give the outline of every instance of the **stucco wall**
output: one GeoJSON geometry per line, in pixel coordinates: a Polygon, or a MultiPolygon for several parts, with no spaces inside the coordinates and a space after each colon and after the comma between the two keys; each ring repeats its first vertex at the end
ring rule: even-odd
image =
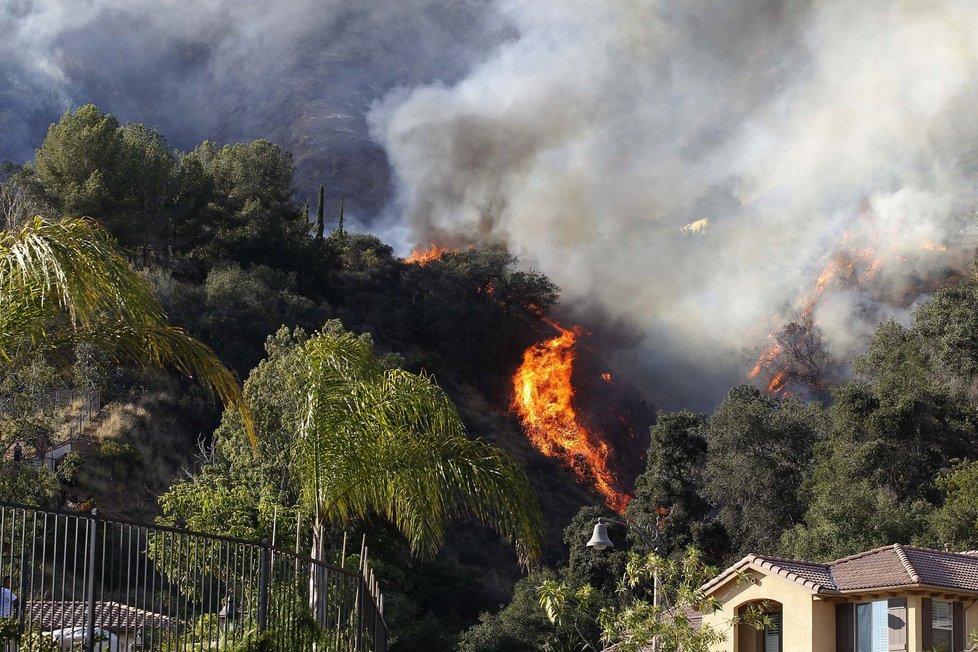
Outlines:
{"type": "MultiPolygon", "coordinates": [[[[836,625],[835,621],[836,603],[817,599],[801,586],[775,575],[767,575],[752,570],[747,573],[756,583],[738,583],[734,580],[713,594],[723,605],[723,609],[715,614],[705,615],[703,622],[726,635],[726,640],[712,649],[716,652],[755,652],[738,647],[736,632],[730,621],[740,607],[754,601],[767,600],[781,602],[783,617],[783,651],[788,652],[835,652],[836,625]]],[[[922,596],[908,593],[888,593],[885,597],[904,597],[907,601],[907,643],[909,652],[922,652],[922,596]]],[[[965,601],[965,634],[978,629],[978,602],[965,601]]],[[[859,601],[871,601],[880,596],[872,594],[859,601]]]]}
{"type": "MultiPolygon", "coordinates": [[[[717,652],[742,652],[737,650],[735,630],[729,620],[736,615],[738,608],[751,602],[762,600],[775,601],[781,604],[783,624],[783,650],[794,652],[825,652],[825,648],[814,649],[813,618],[823,632],[827,626],[832,637],[828,640],[834,649],[834,606],[818,602],[818,607],[813,609],[812,594],[793,582],[777,576],[770,576],[754,571],[747,571],[756,583],[742,582],[738,585],[735,579],[713,594],[724,604],[721,611],[704,616],[703,623],[726,635],[726,641],[713,649],[717,652]]],[[[828,635],[820,633],[818,641],[828,635]]]]}
{"type": "Polygon", "coordinates": [[[978,630],[978,601],[971,600],[964,602],[965,610],[965,630],[966,642],[968,642],[968,635],[973,631],[978,630]]]}

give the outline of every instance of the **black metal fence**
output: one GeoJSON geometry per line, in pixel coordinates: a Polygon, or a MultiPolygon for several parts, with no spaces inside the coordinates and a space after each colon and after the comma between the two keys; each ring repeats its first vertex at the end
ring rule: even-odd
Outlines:
{"type": "Polygon", "coordinates": [[[82,649],[118,652],[133,650],[315,650],[323,652],[383,652],[388,648],[382,596],[363,555],[359,571],[351,571],[259,542],[209,535],[180,529],[89,515],[0,503],[0,620],[0,639],[6,638],[7,649],[32,650],[29,644],[12,642],[54,638],[64,646],[81,645],[82,649]]]}

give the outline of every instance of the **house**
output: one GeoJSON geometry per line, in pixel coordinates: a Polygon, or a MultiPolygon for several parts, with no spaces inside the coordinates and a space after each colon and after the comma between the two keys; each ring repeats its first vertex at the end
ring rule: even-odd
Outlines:
{"type": "MultiPolygon", "coordinates": [[[[177,618],[110,601],[95,601],[94,623],[97,630],[109,637],[111,642],[103,647],[108,651],[142,649],[134,646],[142,636],[146,636],[147,642],[158,641],[163,635],[182,631],[184,623],[177,618]]],[[[50,632],[58,640],[69,644],[76,639],[80,640],[87,629],[87,603],[82,601],[36,600],[26,603],[26,620],[45,632],[50,632]]]]}
{"type": "Polygon", "coordinates": [[[718,600],[723,609],[702,615],[702,623],[726,634],[726,641],[715,648],[719,652],[916,652],[934,649],[957,652],[968,649],[967,634],[978,627],[978,551],[958,553],[893,544],[826,563],[817,563],[759,555],[748,555],[702,587],[707,595],[718,600]],[[752,607],[768,614],[770,626],[763,630],[736,622],[736,618],[752,607]]]}

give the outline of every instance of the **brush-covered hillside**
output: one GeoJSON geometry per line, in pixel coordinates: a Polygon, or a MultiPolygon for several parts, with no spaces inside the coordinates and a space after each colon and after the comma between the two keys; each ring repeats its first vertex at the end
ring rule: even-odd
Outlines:
{"type": "MultiPolygon", "coordinates": [[[[32,216],[89,216],[110,232],[151,284],[170,321],[212,347],[243,381],[268,354],[265,342],[283,328],[310,334],[336,319],[349,331],[369,335],[383,365],[432,376],[456,403],[471,435],[496,444],[517,459],[531,479],[545,515],[544,558],[555,563],[565,556],[559,533],[581,505],[601,502],[558,462],[531,448],[510,410],[512,376],[526,348],[550,332],[540,318],[558,304],[558,288],[542,274],[522,269],[506,250],[490,248],[449,253],[427,264],[407,263],[375,235],[350,232],[344,225],[342,204],[312,207],[296,203],[292,156],[266,140],[223,146],[205,142],[189,152],[174,151],[161,134],[144,125],[122,124],[90,105],[64,115],[38,146],[35,159],[24,166],[4,165],[2,175],[3,229],[13,230],[32,216]]],[[[19,489],[26,481],[10,482],[6,500],[98,508],[108,515],[148,520],[162,514],[158,497],[174,484],[226,463],[216,430],[222,416],[217,402],[190,380],[140,369],[115,367],[79,351],[69,374],[39,363],[32,379],[10,380],[10,392],[36,386],[36,397],[56,392],[99,393],[101,408],[85,426],[58,475],[33,484],[29,495],[19,489]]],[[[460,630],[507,599],[521,571],[512,549],[487,529],[464,522],[453,530],[440,557],[422,562],[408,555],[406,544],[382,523],[351,522],[351,536],[366,532],[391,559],[384,568],[391,623],[406,649],[418,649],[412,641],[431,641],[429,649],[450,649],[460,630]]],[[[8,453],[20,441],[27,457],[38,454],[38,438],[57,439],[51,415],[23,413],[3,431],[8,453]]],[[[273,517],[255,516],[256,533],[271,533],[273,517]]]]}
{"type": "MultiPolygon", "coordinates": [[[[454,402],[470,437],[481,437],[507,452],[528,476],[543,513],[542,563],[525,574],[508,542],[472,521],[455,522],[435,557],[412,556],[408,541],[383,519],[350,519],[346,536],[367,537],[384,591],[394,650],[520,651],[542,649],[600,649],[599,610],[620,611],[631,598],[616,590],[630,550],[643,550],[642,542],[615,532],[618,548],[602,554],[583,546],[598,515],[612,515],[592,487],[600,479],[581,456],[547,457],[531,445],[514,410],[514,376],[535,343],[543,349],[573,330],[548,324],[559,303],[558,287],[499,248],[469,249],[408,263],[375,235],[353,232],[345,226],[342,205],[298,205],[291,156],[267,140],[226,146],[205,142],[188,152],[176,151],[152,127],[120,123],[91,105],[67,114],[51,128],[30,164],[4,166],[0,183],[2,230],[14,231],[31,216],[90,216],[111,233],[152,286],[169,319],[212,347],[243,381],[260,433],[257,456],[236,411],[222,413],[208,393],[179,375],[111,364],[81,344],[55,361],[41,356],[3,371],[0,434],[9,460],[0,465],[0,499],[67,506],[252,538],[280,536],[311,520],[290,480],[297,434],[279,426],[298,352],[321,332],[358,343],[374,371],[404,370],[432,377],[454,402]],[[29,459],[53,444],[89,398],[98,395],[98,407],[82,425],[73,451],[55,473],[12,462],[16,448],[29,459]],[[540,605],[541,586],[563,591],[577,616],[554,623],[540,605]]],[[[895,542],[978,549],[978,279],[963,273],[949,278],[902,321],[882,322],[854,361],[839,361],[841,372],[800,394],[763,384],[734,386],[710,414],[682,411],[653,414],[641,395],[617,380],[596,355],[581,354],[579,367],[564,375],[582,395],[571,401],[583,423],[596,428],[627,414],[613,438],[621,466],[639,478],[618,488],[626,516],[649,527],[668,508],[658,552],[679,558],[690,545],[717,566],[750,552],[826,560],[895,542]]],[[[331,526],[324,531],[328,546],[339,547],[345,528],[331,526]]]]}

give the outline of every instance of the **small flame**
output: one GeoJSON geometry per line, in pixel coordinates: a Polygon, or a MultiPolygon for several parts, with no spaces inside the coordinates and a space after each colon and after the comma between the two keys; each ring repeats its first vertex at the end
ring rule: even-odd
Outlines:
{"type": "Polygon", "coordinates": [[[932,252],[947,252],[947,247],[943,244],[930,241],[923,241],[921,245],[922,249],[932,252]]]}
{"type": "Polygon", "coordinates": [[[612,375],[609,373],[601,373],[601,378],[607,382],[610,383],[612,382],[612,375]]]}
{"type": "Polygon", "coordinates": [[[418,247],[414,248],[409,256],[405,258],[405,262],[411,264],[417,264],[422,267],[433,261],[440,259],[446,253],[453,253],[458,251],[432,243],[427,250],[418,247]]]}
{"type": "Polygon", "coordinates": [[[581,424],[573,404],[575,394],[572,382],[577,340],[581,333],[580,328],[567,329],[550,320],[543,320],[559,332],[558,336],[535,344],[524,352],[523,361],[513,378],[514,392],[513,407],[520,419],[531,444],[545,455],[560,459],[572,469],[579,478],[592,480],[596,489],[604,498],[610,509],[622,513],[631,497],[619,490],[617,478],[609,464],[610,447],[596,434],[581,424]]]}
{"type": "Polygon", "coordinates": [[[705,232],[710,222],[709,218],[704,218],[692,222],[682,227],[681,231],[684,233],[694,233],[699,234],[705,232]]]}
{"type": "Polygon", "coordinates": [[[780,393],[785,388],[784,378],[787,370],[781,370],[772,378],[767,387],[767,391],[772,394],[780,393]]]}

